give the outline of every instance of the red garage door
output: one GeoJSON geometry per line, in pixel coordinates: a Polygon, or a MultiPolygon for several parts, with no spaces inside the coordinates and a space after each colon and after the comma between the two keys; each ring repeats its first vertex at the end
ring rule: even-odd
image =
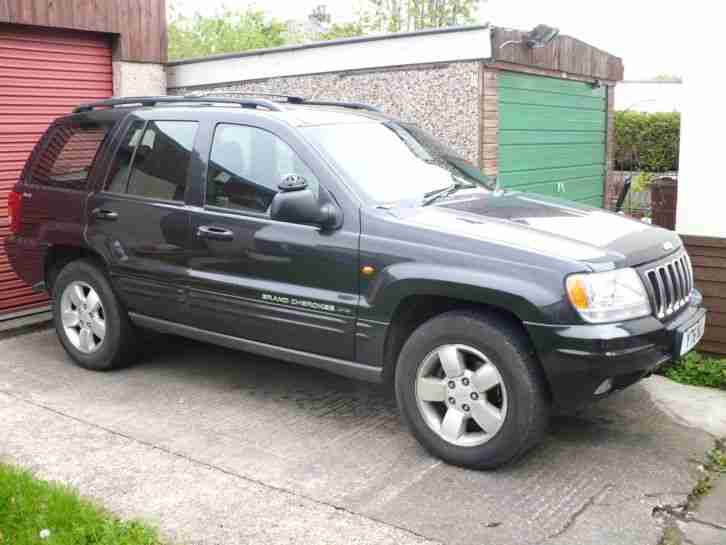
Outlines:
{"type": "Polygon", "coordinates": [[[110,39],[106,35],[5,24],[0,24],[0,317],[48,304],[43,294],[36,294],[13,273],[6,257],[4,239],[9,233],[7,203],[8,193],[17,180],[24,164],[34,145],[54,118],[69,112],[79,103],[111,97],[112,93],[112,72],[110,39]]]}

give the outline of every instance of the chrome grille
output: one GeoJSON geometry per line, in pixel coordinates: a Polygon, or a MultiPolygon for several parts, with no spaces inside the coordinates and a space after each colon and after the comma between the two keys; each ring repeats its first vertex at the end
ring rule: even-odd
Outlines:
{"type": "Polygon", "coordinates": [[[691,262],[689,257],[685,252],[676,258],[646,270],[645,275],[651,287],[653,296],[653,305],[657,318],[662,319],[675,313],[689,302],[693,288],[693,275],[691,262]]]}

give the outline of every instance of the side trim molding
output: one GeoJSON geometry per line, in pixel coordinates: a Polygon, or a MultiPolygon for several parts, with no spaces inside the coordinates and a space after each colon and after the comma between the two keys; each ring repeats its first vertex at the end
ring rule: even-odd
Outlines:
{"type": "Polygon", "coordinates": [[[260,342],[201,329],[132,312],[128,314],[134,324],[163,333],[174,334],[235,349],[325,370],[340,375],[364,381],[378,383],[382,382],[383,368],[354,362],[260,342]]]}

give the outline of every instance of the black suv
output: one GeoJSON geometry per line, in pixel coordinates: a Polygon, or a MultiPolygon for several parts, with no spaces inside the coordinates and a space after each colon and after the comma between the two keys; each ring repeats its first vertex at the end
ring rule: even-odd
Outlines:
{"type": "Polygon", "coordinates": [[[394,383],[401,414],[417,439],[431,452],[450,463],[491,469],[521,455],[543,438],[551,405],[573,405],[603,396],[636,382],[660,365],[690,350],[704,333],[705,313],[694,285],[690,261],[677,234],[592,207],[532,194],[502,190],[470,163],[415,126],[391,118],[364,104],[311,102],[295,97],[272,99],[241,98],[139,97],[88,104],[54,123],[36,147],[9,199],[12,235],[6,240],[13,267],[24,280],[52,295],[57,336],[72,359],[88,369],[106,370],[133,362],[142,329],[182,335],[370,381],[394,383]]]}

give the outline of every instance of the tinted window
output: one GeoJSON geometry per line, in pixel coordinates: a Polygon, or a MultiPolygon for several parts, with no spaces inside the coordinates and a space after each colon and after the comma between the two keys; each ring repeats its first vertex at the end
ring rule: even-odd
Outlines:
{"type": "Polygon", "coordinates": [[[59,124],[50,128],[41,154],[35,162],[31,170],[31,183],[74,189],[85,189],[87,182],[88,174],[98,151],[110,127],[106,125],[90,124],[59,124]]]}
{"type": "Polygon", "coordinates": [[[290,174],[302,175],[307,181],[309,188],[317,194],[318,184],[316,177],[289,146],[277,136],[267,131],[249,126],[227,125],[222,124],[216,128],[211,152],[206,197],[206,205],[263,213],[266,212],[284,177],[290,174]]]}
{"type": "Polygon", "coordinates": [[[176,121],[149,121],[142,136],[138,137],[139,132],[133,129],[126,135],[125,146],[119,164],[119,180],[116,175],[110,178],[110,185],[118,192],[123,185],[121,171],[129,150],[132,151],[131,162],[131,170],[126,187],[126,193],[149,198],[167,200],[183,201],[186,188],[187,175],[197,124],[196,122],[176,121]]]}
{"type": "Polygon", "coordinates": [[[108,191],[119,193],[125,193],[130,171],[130,167],[134,152],[142,134],[144,126],[144,121],[134,121],[127,131],[122,142],[117,151],[107,178],[105,188],[108,191]]]}

